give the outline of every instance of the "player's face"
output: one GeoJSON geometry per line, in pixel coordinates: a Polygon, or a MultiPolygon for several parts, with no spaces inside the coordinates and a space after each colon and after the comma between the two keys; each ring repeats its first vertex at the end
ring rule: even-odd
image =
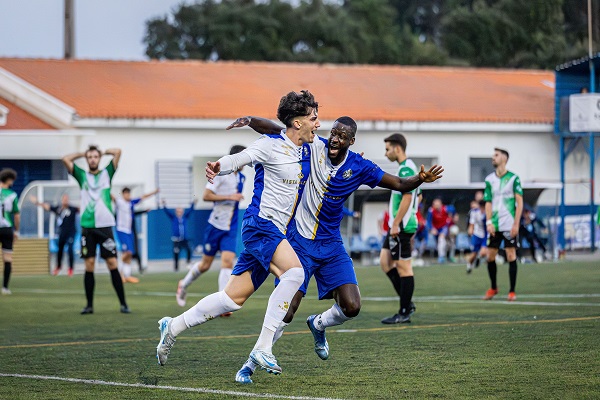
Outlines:
{"type": "Polygon", "coordinates": [[[69,202],[69,198],[68,195],[63,195],[61,198],[61,203],[63,207],[68,206],[69,202]]]}
{"type": "Polygon", "coordinates": [[[495,151],[492,157],[492,164],[494,168],[496,168],[506,162],[506,156],[500,152],[499,151],[495,151]]]}
{"type": "Polygon", "coordinates": [[[398,157],[396,150],[396,146],[389,142],[385,142],[385,155],[388,159],[388,160],[393,162],[397,161],[398,157]]]}
{"type": "Polygon", "coordinates": [[[318,118],[318,112],[314,108],[309,115],[302,117],[298,120],[299,126],[299,135],[303,143],[311,143],[314,141],[316,129],[317,131],[320,126],[320,122],[318,118]]]}
{"type": "Polygon", "coordinates": [[[88,151],[86,154],[86,161],[87,161],[90,172],[97,171],[101,157],[99,152],[97,151],[88,151]]]}
{"type": "Polygon", "coordinates": [[[336,121],[331,129],[328,144],[328,157],[332,160],[336,160],[346,156],[345,155],[349,147],[354,143],[355,139],[352,135],[351,128],[343,124],[336,121]]]}
{"type": "Polygon", "coordinates": [[[179,217],[183,216],[184,212],[185,211],[181,208],[176,208],[175,212],[177,217],[179,217]]]}
{"type": "Polygon", "coordinates": [[[439,210],[442,208],[442,204],[441,200],[437,199],[433,201],[432,206],[434,209],[439,210]]]}
{"type": "Polygon", "coordinates": [[[127,201],[130,201],[131,200],[131,196],[130,192],[123,192],[123,199],[127,201]]]}

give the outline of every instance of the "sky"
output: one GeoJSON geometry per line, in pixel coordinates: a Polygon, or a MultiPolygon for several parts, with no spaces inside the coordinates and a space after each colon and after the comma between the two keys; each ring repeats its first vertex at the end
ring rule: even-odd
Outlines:
{"type": "MultiPolygon", "coordinates": [[[[145,21],[151,18],[166,15],[180,3],[193,3],[193,1],[171,0],[75,0],[75,58],[88,59],[145,60],[145,48],[142,42],[145,31],[145,21]]],[[[0,57],[63,58],[64,0],[0,0],[0,57]]]]}

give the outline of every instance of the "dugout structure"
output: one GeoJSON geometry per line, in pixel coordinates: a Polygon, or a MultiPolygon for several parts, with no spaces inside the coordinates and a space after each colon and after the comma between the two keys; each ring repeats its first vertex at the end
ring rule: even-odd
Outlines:
{"type": "Polygon", "coordinates": [[[555,134],[559,137],[560,147],[560,178],[562,186],[560,197],[560,231],[559,235],[561,248],[565,249],[565,217],[566,213],[565,194],[565,169],[567,159],[578,146],[586,146],[589,159],[589,182],[590,194],[588,208],[590,219],[591,251],[595,252],[595,218],[596,208],[594,199],[595,191],[595,163],[600,151],[596,149],[595,138],[600,135],[600,99],[598,83],[600,79],[600,52],[589,56],[567,62],[556,67],[555,72],[555,134]]]}
{"type": "MultiPolygon", "coordinates": [[[[41,246],[47,248],[44,272],[50,272],[50,254],[57,251],[56,217],[54,213],[45,211],[42,207],[35,206],[30,200],[31,195],[37,197],[38,202],[45,202],[54,205],[60,204],[62,195],[68,194],[71,206],[79,206],[80,200],[80,187],[73,181],[33,181],[24,188],[19,198],[19,206],[21,213],[21,238],[17,241],[23,243],[15,249],[15,259],[19,259],[22,246],[24,254],[30,250],[35,243],[36,249],[41,246]],[[26,252],[25,243],[29,243],[26,252]]],[[[143,265],[147,265],[148,256],[147,235],[148,228],[147,214],[142,214],[136,221],[136,227],[140,257],[143,265]]],[[[143,195],[141,184],[132,184],[128,185],[113,185],[111,193],[119,197],[122,187],[128,187],[132,190],[133,198],[143,195]]],[[[74,248],[76,261],[79,257],[80,245],[80,235],[81,229],[77,218],[77,234],[75,238],[74,248]]],[[[36,273],[40,273],[41,268],[35,268],[36,273]]]]}

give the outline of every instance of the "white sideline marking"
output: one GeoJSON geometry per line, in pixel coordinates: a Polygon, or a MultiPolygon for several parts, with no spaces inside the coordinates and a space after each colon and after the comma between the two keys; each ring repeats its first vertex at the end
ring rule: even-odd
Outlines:
{"type": "Polygon", "coordinates": [[[262,393],[252,393],[201,388],[180,387],[174,386],[152,385],[137,383],[136,384],[87,379],[71,378],[66,378],[54,376],[34,375],[0,373],[0,377],[7,377],[38,380],[51,380],[75,383],[80,383],[92,385],[97,385],[125,387],[152,389],[158,389],[176,391],[215,394],[259,398],[287,399],[294,400],[337,400],[330,398],[311,397],[301,396],[291,396],[262,393]]]}

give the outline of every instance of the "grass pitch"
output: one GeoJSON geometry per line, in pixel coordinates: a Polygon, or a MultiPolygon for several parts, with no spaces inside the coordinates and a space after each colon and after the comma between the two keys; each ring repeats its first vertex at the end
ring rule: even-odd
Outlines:
{"type": "MultiPolygon", "coordinates": [[[[411,324],[384,326],[379,320],[396,312],[399,305],[391,284],[378,267],[356,268],[364,303],[360,315],[342,326],[328,329],[331,358],[323,362],[314,354],[312,338],[304,322],[308,315],[329,309],[331,301],[317,301],[313,286],[286,333],[273,349],[285,373],[278,377],[260,371],[254,374],[254,385],[238,385],[233,380],[236,371],[246,359],[260,331],[268,296],[272,288],[269,281],[232,318],[220,318],[185,332],[178,339],[165,368],[156,365],[155,348],[158,341],[157,321],[163,316],[182,313],[174,298],[175,287],[182,274],[146,274],[139,284],[125,286],[132,315],[119,314],[118,303],[107,275],[96,275],[95,315],[78,315],[84,304],[82,277],[14,277],[11,286],[14,295],[0,297],[0,375],[0,399],[82,399],[86,398],[163,399],[197,399],[288,398],[390,399],[409,398],[496,398],[591,399],[600,397],[600,264],[567,262],[561,264],[519,265],[517,303],[504,302],[508,291],[507,265],[499,267],[500,293],[494,301],[479,301],[489,284],[485,266],[466,276],[463,266],[415,268],[417,311],[411,324]],[[164,386],[195,389],[200,392],[177,391],[164,386]],[[102,386],[90,380],[130,386],[102,386]]],[[[217,273],[209,271],[190,287],[189,306],[216,289],[217,273]]]]}

